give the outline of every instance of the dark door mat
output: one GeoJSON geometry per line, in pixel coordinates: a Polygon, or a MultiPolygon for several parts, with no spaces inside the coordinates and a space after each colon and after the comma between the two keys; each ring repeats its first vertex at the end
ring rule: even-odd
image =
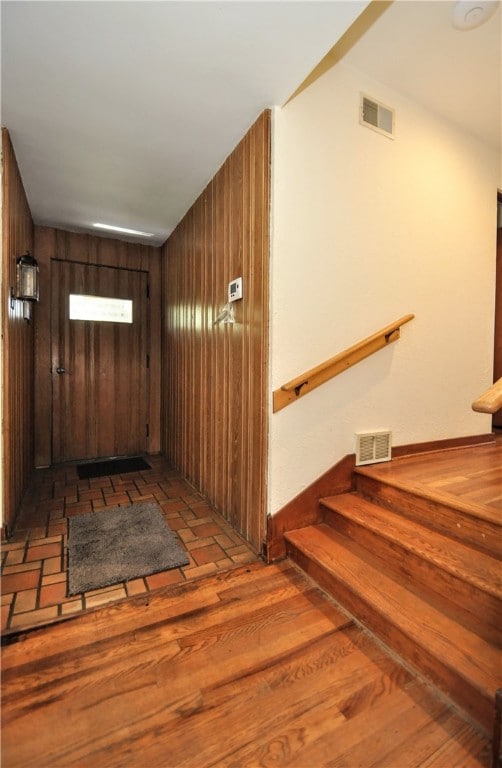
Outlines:
{"type": "Polygon", "coordinates": [[[100,477],[110,475],[122,474],[150,469],[150,465],[141,457],[132,457],[128,458],[114,459],[104,461],[92,462],[77,465],[77,470],[79,479],[86,479],[100,477]]]}
{"type": "Polygon", "coordinates": [[[69,518],[68,552],[69,556],[68,583],[68,594],[73,595],[166,570],[188,565],[189,559],[176,534],[167,526],[157,502],[139,502],[126,507],[118,507],[97,513],[92,513],[69,518]]]}

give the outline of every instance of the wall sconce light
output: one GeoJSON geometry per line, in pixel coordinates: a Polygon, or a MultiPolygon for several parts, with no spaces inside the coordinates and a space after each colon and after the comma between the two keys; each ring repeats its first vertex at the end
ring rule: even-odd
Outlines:
{"type": "Polygon", "coordinates": [[[39,301],[39,268],[36,259],[28,252],[24,255],[19,257],[16,261],[16,299],[24,301],[39,301]]]}

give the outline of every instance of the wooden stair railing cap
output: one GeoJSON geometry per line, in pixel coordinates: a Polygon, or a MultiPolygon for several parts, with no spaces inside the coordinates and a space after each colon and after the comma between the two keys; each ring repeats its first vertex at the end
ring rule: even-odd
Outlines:
{"type": "Polygon", "coordinates": [[[333,357],[283,385],[273,393],[273,411],[276,412],[303,396],[335,376],[341,373],[365,358],[400,338],[400,327],[414,318],[415,314],[408,314],[392,323],[333,357]]]}
{"type": "Polygon", "coordinates": [[[496,413],[502,406],[502,376],[478,398],[472,403],[472,409],[477,412],[492,414],[496,413]]]}

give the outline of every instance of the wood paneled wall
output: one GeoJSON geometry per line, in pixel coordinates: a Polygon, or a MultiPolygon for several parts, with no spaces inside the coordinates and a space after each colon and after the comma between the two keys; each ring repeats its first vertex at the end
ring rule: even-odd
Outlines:
{"type": "MultiPolygon", "coordinates": [[[[3,345],[3,450],[4,454],[3,475],[3,510],[2,525],[11,527],[25,491],[34,467],[33,428],[34,419],[33,402],[34,369],[33,360],[34,321],[23,319],[23,303],[16,300],[11,307],[10,294],[11,287],[15,287],[16,275],[16,259],[28,250],[33,254],[33,222],[8,131],[2,128],[2,147],[3,167],[2,190],[2,305],[3,345]]],[[[39,308],[35,305],[32,309],[32,319],[39,308]]]]}
{"type": "Polygon", "coordinates": [[[161,305],[160,248],[125,242],[120,240],[70,232],[47,227],[35,226],[35,249],[40,268],[41,286],[36,326],[35,379],[36,384],[35,453],[35,463],[37,467],[51,465],[52,391],[50,329],[50,302],[51,260],[71,261],[97,265],[127,268],[149,272],[150,296],[148,318],[150,338],[150,389],[148,406],[150,430],[148,441],[148,452],[157,453],[160,449],[160,357],[161,305]]]}
{"type": "Polygon", "coordinates": [[[263,113],[221,168],[168,239],[163,253],[163,332],[162,449],[170,461],[203,492],[231,524],[257,549],[261,549],[265,536],[267,418],[267,381],[270,160],[270,115],[268,111],[263,113]],[[230,279],[243,276],[243,300],[235,303],[235,324],[212,324],[227,300],[227,285],[230,279]]]}

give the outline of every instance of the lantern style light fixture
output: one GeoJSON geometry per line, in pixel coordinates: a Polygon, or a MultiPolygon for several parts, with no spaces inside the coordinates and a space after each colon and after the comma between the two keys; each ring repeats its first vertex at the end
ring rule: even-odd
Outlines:
{"type": "Polygon", "coordinates": [[[24,301],[39,301],[39,269],[38,264],[35,258],[28,252],[24,255],[19,257],[16,261],[16,299],[24,301]]]}

